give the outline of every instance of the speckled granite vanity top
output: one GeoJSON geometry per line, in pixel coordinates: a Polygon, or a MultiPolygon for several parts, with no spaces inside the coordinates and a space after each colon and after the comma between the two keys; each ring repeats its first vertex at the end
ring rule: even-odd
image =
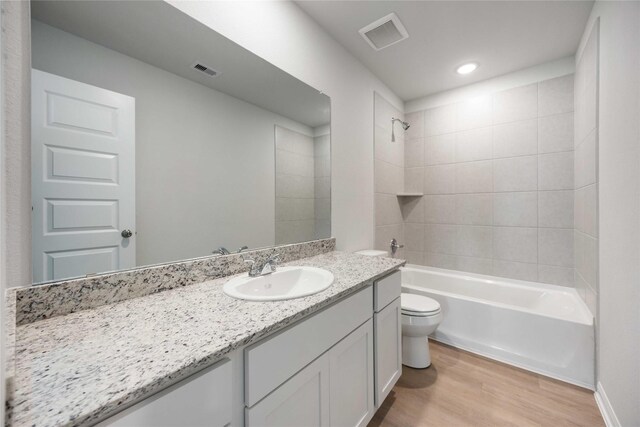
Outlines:
{"type": "Polygon", "coordinates": [[[221,285],[230,278],[225,277],[33,322],[17,326],[15,333],[15,351],[10,424],[14,426],[46,426],[91,424],[109,414],[117,412],[119,408],[154,392],[211,364],[230,352],[294,322],[366,286],[376,279],[403,265],[404,260],[368,257],[342,252],[329,252],[285,264],[321,267],[334,273],[335,281],[328,289],[318,294],[298,299],[274,302],[250,302],[230,298],[223,293],[221,285]]]}

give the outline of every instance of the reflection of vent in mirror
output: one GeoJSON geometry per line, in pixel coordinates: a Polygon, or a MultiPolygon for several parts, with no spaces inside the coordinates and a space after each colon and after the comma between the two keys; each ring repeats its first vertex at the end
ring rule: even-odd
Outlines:
{"type": "Polygon", "coordinates": [[[380,50],[403,40],[409,37],[405,28],[395,13],[392,13],[370,24],[359,30],[359,32],[374,50],[380,50]]]}
{"type": "Polygon", "coordinates": [[[210,76],[210,77],[214,77],[219,75],[220,73],[217,71],[209,67],[198,62],[197,62],[193,64],[193,68],[210,76]]]}

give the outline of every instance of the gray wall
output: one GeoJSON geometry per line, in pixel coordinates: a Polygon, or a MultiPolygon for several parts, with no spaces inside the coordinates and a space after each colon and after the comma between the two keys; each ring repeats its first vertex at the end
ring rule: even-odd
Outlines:
{"type": "Polygon", "coordinates": [[[572,286],[574,261],[573,250],[573,74],[468,98],[455,103],[406,114],[406,119],[411,125],[405,136],[404,158],[406,191],[425,192],[422,198],[401,199],[404,226],[406,257],[412,263],[532,281],[572,286]]]}
{"type": "Polygon", "coordinates": [[[598,93],[597,123],[598,143],[598,208],[599,278],[597,282],[598,299],[597,358],[598,399],[612,425],[633,426],[640,425],[640,306],[640,45],[640,2],[604,2],[596,1],[579,52],[585,49],[592,25],[599,19],[598,93]]]}
{"type": "Polygon", "coordinates": [[[312,129],[247,103],[33,20],[33,67],[48,72],[132,96],[136,98],[136,202],[137,264],[142,265],[210,254],[215,247],[224,246],[234,249],[242,245],[258,247],[274,244],[274,203],[275,195],[274,123],[312,135],[312,129]]]}

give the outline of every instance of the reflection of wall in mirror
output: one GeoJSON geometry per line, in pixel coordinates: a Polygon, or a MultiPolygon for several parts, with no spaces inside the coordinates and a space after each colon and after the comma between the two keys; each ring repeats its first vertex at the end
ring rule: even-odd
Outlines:
{"type": "Polygon", "coordinates": [[[258,247],[273,245],[275,233],[273,128],[275,123],[311,135],[314,129],[112,50],[34,20],[32,24],[33,67],[71,79],[136,97],[136,183],[137,265],[145,265],[207,255],[221,245],[233,250],[241,246],[258,247]]]}
{"type": "Polygon", "coordinates": [[[276,244],[284,244],[321,238],[330,237],[330,146],[328,126],[316,127],[311,134],[305,134],[291,130],[281,126],[276,126],[275,135],[276,157],[276,206],[275,213],[276,219],[275,240],[276,244]]]}

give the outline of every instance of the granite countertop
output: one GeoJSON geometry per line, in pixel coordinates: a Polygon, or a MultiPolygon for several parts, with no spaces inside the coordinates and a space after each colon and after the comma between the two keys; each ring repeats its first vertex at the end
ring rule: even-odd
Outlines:
{"type": "Polygon", "coordinates": [[[13,387],[13,407],[9,408],[13,426],[49,426],[90,424],[118,411],[121,407],[153,393],[211,364],[232,351],[255,341],[274,331],[289,325],[345,296],[365,287],[372,281],[403,265],[405,260],[369,257],[343,252],[331,252],[282,264],[320,267],[332,271],[336,280],[326,291],[310,296],[293,300],[269,302],[252,302],[233,299],[223,293],[222,286],[230,277],[222,278],[23,325],[15,329],[15,351],[13,387]]]}

